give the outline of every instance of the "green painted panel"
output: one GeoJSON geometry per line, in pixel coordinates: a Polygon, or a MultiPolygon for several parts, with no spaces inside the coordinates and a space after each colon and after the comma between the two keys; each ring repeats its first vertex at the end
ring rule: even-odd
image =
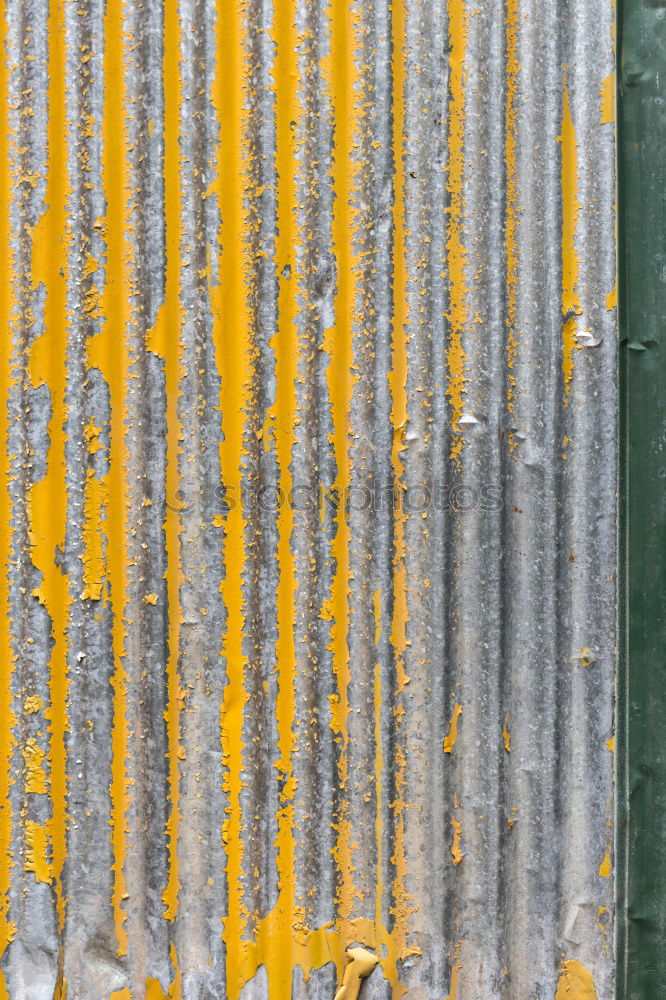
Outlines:
{"type": "Polygon", "coordinates": [[[618,729],[619,755],[618,999],[649,1000],[662,995],[666,976],[666,428],[665,419],[666,317],[666,2],[654,0],[624,0],[619,22],[619,182],[622,447],[621,474],[621,550],[623,557],[620,611],[622,646],[618,729]]]}

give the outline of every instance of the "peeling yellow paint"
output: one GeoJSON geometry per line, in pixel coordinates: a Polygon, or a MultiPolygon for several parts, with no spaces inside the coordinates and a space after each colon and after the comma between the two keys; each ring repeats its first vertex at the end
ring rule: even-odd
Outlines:
{"type": "Polygon", "coordinates": [[[453,817],[451,821],[451,825],[453,829],[453,837],[451,853],[454,866],[458,865],[462,862],[464,855],[461,850],[462,824],[459,820],[453,817]]]}
{"type": "Polygon", "coordinates": [[[612,872],[611,847],[608,845],[603,859],[599,867],[598,874],[600,877],[607,878],[611,878],[612,872]]]}
{"type": "Polygon", "coordinates": [[[29,819],[26,823],[26,842],[25,871],[34,873],[35,882],[50,883],[53,873],[49,858],[49,839],[46,826],[40,824],[29,819]]]}
{"type": "Polygon", "coordinates": [[[505,720],[502,732],[504,749],[507,753],[511,753],[511,736],[509,728],[509,716],[507,713],[505,720]]]}
{"type": "Polygon", "coordinates": [[[618,303],[618,282],[616,277],[615,283],[614,287],[612,291],[606,295],[606,310],[611,311],[617,307],[618,303]]]}
{"type": "MultiPolygon", "coordinates": [[[[0,519],[0,620],[2,624],[0,647],[0,758],[4,762],[11,760],[15,744],[14,729],[16,718],[12,703],[12,680],[14,669],[14,655],[10,638],[9,562],[11,549],[11,526],[13,506],[9,483],[10,466],[8,448],[9,415],[7,404],[0,407],[0,499],[3,515],[0,519]]],[[[4,265],[4,280],[0,281],[0,328],[3,332],[5,348],[0,353],[0,398],[7,401],[14,376],[15,359],[14,355],[12,317],[15,300],[16,267],[12,243],[11,210],[14,180],[10,164],[10,134],[7,115],[4,111],[0,116],[0,251],[4,265]]],[[[0,767],[0,958],[15,934],[15,925],[10,919],[10,893],[13,858],[13,812],[10,795],[12,781],[9,765],[0,767]]],[[[4,110],[10,105],[10,82],[7,59],[3,57],[0,61],[0,97],[4,110]]],[[[0,20],[0,52],[6,53],[8,41],[8,20],[4,15],[0,20]]]]}
{"type": "Polygon", "coordinates": [[[353,948],[346,951],[346,966],[342,984],[335,996],[335,1000],[358,1000],[362,981],[370,975],[378,963],[378,958],[373,954],[365,949],[359,948],[353,948]]]}
{"type": "Polygon", "coordinates": [[[27,697],[24,703],[24,713],[27,715],[36,714],[43,708],[45,703],[41,697],[37,695],[32,695],[27,697]]]}
{"type": "Polygon", "coordinates": [[[564,961],[561,970],[555,1000],[598,1000],[592,976],[588,970],[579,962],[575,960],[564,961]]]}
{"type": "MultiPolygon", "coordinates": [[[[331,51],[329,82],[333,111],[334,142],[332,177],[335,196],[332,229],[337,278],[334,325],[327,333],[326,348],[329,358],[327,375],[333,430],[333,449],[336,467],[334,490],[345,497],[352,479],[348,450],[349,418],[353,388],[352,374],[357,262],[355,243],[357,221],[354,202],[358,183],[358,171],[354,150],[359,134],[358,14],[349,6],[333,2],[328,11],[331,51]]],[[[354,867],[349,796],[348,724],[350,671],[348,633],[349,621],[350,533],[344,503],[337,508],[333,550],[335,572],[331,588],[331,645],[336,691],[331,698],[331,727],[338,741],[337,781],[340,798],[335,822],[336,836],[333,851],[337,873],[336,900],[339,919],[350,921],[358,897],[354,884],[354,867]]]]}
{"type": "Polygon", "coordinates": [[[61,933],[65,925],[66,902],[61,881],[67,852],[67,769],[66,736],[68,725],[67,627],[71,600],[68,578],[56,557],[64,545],[67,515],[67,490],[65,466],[67,372],[65,365],[68,326],[67,293],[68,268],[66,262],[71,235],[67,220],[69,188],[66,154],[67,126],[66,97],[66,37],[64,0],[50,0],[48,20],[48,156],[45,212],[32,230],[32,283],[34,288],[43,285],[45,292],[43,331],[33,344],[30,356],[30,375],[33,387],[47,385],[51,403],[48,462],[44,476],[29,489],[28,510],[32,562],[41,575],[38,595],[50,618],[52,643],[49,662],[48,753],[51,815],[44,830],[28,819],[26,823],[26,841],[34,844],[27,856],[33,860],[36,879],[45,881],[42,846],[50,839],[52,859],[50,869],[55,894],[58,928],[61,933]]]}
{"type": "MultiPolygon", "coordinates": [[[[517,238],[519,218],[517,155],[518,84],[520,68],[518,56],[519,0],[507,0],[505,25],[506,43],[506,82],[505,143],[506,184],[506,209],[505,242],[507,298],[506,315],[507,336],[506,355],[508,374],[507,404],[509,413],[513,413],[516,393],[516,379],[513,371],[518,352],[518,344],[516,324],[517,315],[518,269],[519,260],[517,238]]],[[[513,431],[509,431],[509,448],[513,451],[516,445],[513,431]]]]}
{"type": "Polygon", "coordinates": [[[465,64],[467,48],[469,14],[465,0],[447,0],[450,76],[447,189],[449,196],[446,245],[449,288],[449,342],[447,350],[447,377],[452,429],[451,458],[458,463],[462,453],[463,439],[459,422],[463,414],[466,380],[466,355],[463,342],[463,336],[468,320],[466,267],[467,255],[464,237],[465,221],[464,179],[465,175],[465,133],[466,117],[465,64]]]}
{"type": "MultiPolygon", "coordinates": [[[[216,41],[217,63],[212,99],[220,125],[220,142],[217,154],[218,175],[214,186],[220,202],[221,230],[220,285],[213,289],[213,340],[221,384],[220,405],[224,438],[220,448],[221,476],[228,489],[241,496],[242,466],[246,452],[244,436],[246,410],[252,373],[249,306],[247,292],[251,268],[244,194],[248,179],[248,115],[245,99],[245,85],[248,75],[247,0],[216,0],[216,41]]],[[[244,686],[247,657],[244,650],[245,614],[243,583],[246,559],[245,522],[243,504],[239,502],[226,514],[223,549],[226,574],[220,588],[227,616],[227,627],[221,643],[228,673],[220,715],[222,756],[224,769],[223,790],[228,799],[227,814],[222,833],[227,859],[228,902],[223,934],[226,950],[226,984],[229,1000],[237,1000],[243,986],[254,974],[243,952],[250,946],[243,941],[246,923],[241,880],[243,876],[243,836],[241,803],[243,760],[243,722],[247,693],[244,686]]]]}
{"type": "Polygon", "coordinates": [[[383,785],[384,759],[382,741],[382,704],[383,706],[381,675],[381,663],[377,662],[375,666],[374,691],[375,726],[375,789],[376,803],[375,836],[376,852],[375,927],[382,927],[382,909],[384,889],[383,876],[383,800],[384,790],[383,785]]]}
{"type": "Polygon", "coordinates": [[[462,966],[460,960],[460,943],[458,943],[455,948],[454,959],[451,971],[450,991],[445,1000],[456,1000],[460,975],[462,970],[462,966]]]}
{"type": "Polygon", "coordinates": [[[576,241],[580,204],[578,198],[578,151],[576,133],[571,114],[568,86],[565,79],[562,127],[560,139],[561,147],[562,228],[562,367],[565,395],[565,406],[568,405],[571,383],[574,371],[573,353],[577,346],[578,318],[582,310],[577,288],[579,277],[579,259],[576,248],[576,241]]]}
{"type": "MultiPolygon", "coordinates": [[[[131,224],[126,103],[124,0],[108,0],[105,11],[104,98],[102,130],[103,150],[102,175],[106,197],[106,215],[98,227],[106,239],[106,279],[100,303],[102,325],[100,333],[90,338],[87,345],[87,365],[99,369],[108,385],[110,409],[108,472],[105,485],[107,564],[104,570],[108,576],[112,617],[112,643],[114,670],[111,681],[114,693],[112,741],[111,798],[111,836],[113,851],[113,876],[112,905],[119,956],[127,954],[124,902],[127,897],[124,870],[127,841],[126,817],[129,804],[129,794],[126,761],[128,745],[127,680],[125,661],[129,509],[127,473],[128,456],[126,439],[127,399],[131,361],[128,328],[133,321],[130,303],[133,285],[131,274],[132,252],[129,236],[131,224]]],[[[91,484],[89,499],[90,531],[96,531],[95,520],[101,513],[102,498],[91,484]]],[[[90,594],[102,593],[98,548],[93,548],[97,555],[91,566],[90,594]]],[[[89,448],[98,438],[95,422],[90,421],[85,434],[89,448]]],[[[88,537],[88,546],[99,544],[88,537]]]]}
{"type": "Polygon", "coordinates": [[[616,740],[615,736],[614,736],[607,740],[605,744],[610,751],[614,753],[616,748],[616,740]]]}
{"type": "Polygon", "coordinates": [[[106,477],[98,478],[90,467],[87,471],[84,493],[83,556],[83,578],[84,588],[81,594],[81,600],[100,600],[106,571],[103,534],[102,530],[103,514],[107,500],[107,486],[106,477]]]}
{"type": "MultiPolygon", "coordinates": [[[[393,92],[393,149],[394,167],[393,190],[393,310],[391,336],[391,370],[390,374],[392,442],[391,458],[394,486],[400,489],[405,485],[403,453],[409,419],[407,393],[408,360],[407,349],[410,316],[409,279],[406,257],[407,225],[405,202],[406,171],[405,166],[405,119],[408,82],[407,75],[407,14],[403,0],[391,0],[393,92]]],[[[386,957],[382,959],[383,972],[392,984],[393,1000],[398,1000],[407,990],[400,981],[399,964],[411,951],[408,942],[410,917],[415,908],[407,887],[407,869],[405,815],[408,807],[405,796],[407,786],[405,753],[402,730],[402,699],[409,680],[406,666],[408,611],[406,552],[406,514],[402,504],[398,504],[395,512],[393,530],[393,602],[390,641],[394,656],[396,683],[393,694],[397,704],[394,710],[396,721],[395,746],[395,797],[392,805],[395,821],[391,860],[394,866],[392,913],[394,917],[392,933],[382,935],[386,957]]]]}
{"type": "Polygon", "coordinates": [[[164,526],[167,558],[167,598],[169,614],[168,656],[166,668],[168,695],[166,716],[168,745],[170,809],[166,825],[168,844],[168,874],[163,896],[166,920],[174,921],[178,909],[179,875],[178,843],[180,822],[180,720],[183,698],[179,677],[180,635],[182,620],[180,593],[182,578],[180,533],[181,529],[180,479],[181,427],[179,408],[181,381],[184,375],[182,338],[183,312],[180,296],[182,251],[181,196],[180,174],[183,167],[180,148],[182,85],[180,58],[181,31],[178,4],[166,4],[164,19],[163,75],[165,82],[164,129],[164,186],[166,230],[166,267],[165,296],[153,329],[147,337],[147,347],[163,359],[167,405],[167,450],[166,495],[174,501],[166,505],[164,526]]]}
{"type": "Polygon", "coordinates": [[[609,124],[614,124],[615,120],[615,73],[610,73],[602,82],[600,90],[601,96],[601,101],[600,122],[602,125],[609,124]]]}
{"type": "Polygon", "coordinates": [[[43,762],[46,755],[44,750],[39,746],[34,738],[29,738],[21,749],[24,760],[25,788],[26,793],[35,794],[46,794],[48,790],[46,775],[43,768],[43,762]]]}
{"type": "Polygon", "coordinates": [[[444,740],[443,748],[445,753],[451,754],[457,740],[458,720],[463,711],[461,704],[455,703],[452,716],[449,723],[449,730],[447,735],[444,740]]]}

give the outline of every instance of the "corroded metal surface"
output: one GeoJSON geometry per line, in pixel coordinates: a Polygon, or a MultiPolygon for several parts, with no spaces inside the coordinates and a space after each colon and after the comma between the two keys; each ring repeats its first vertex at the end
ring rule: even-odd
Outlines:
{"type": "Polygon", "coordinates": [[[362,995],[367,1000],[613,997],[613,723],[616,448],[613,41],[612,0],[393,0],[105,0],[7,0],[2,20],[0,238],[3,247],[0,464],[4,511],[0,533],[1,672],[0,875],[1,995],[29,1000],[158,998],[272,1000],[362,995]],[[377,955],[346,967],[345,948],[353,943],[377,955]]]}

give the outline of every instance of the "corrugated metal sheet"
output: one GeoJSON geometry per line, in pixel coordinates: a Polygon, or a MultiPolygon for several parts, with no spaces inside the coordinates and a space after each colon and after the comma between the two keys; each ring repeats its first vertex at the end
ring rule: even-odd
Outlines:
{"type": "Polygon", "coordinates": [[[615,643],[616,338],[613,0],[165,0],[7,0],[2,18],[0,236],[3,251],[0,474],[5,511],[0,532],[1,704],[0,917],[4,995],[16,999],[196,998],[333,1000],[352,941],[376,952],[381,962],[362,985],[364,1000],[613,997],[613,690],[615,643]]]}

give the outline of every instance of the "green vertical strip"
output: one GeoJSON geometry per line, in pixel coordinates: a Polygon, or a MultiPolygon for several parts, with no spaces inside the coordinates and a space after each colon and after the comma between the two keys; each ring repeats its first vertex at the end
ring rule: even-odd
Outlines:
{"type": "Polygon", "coordinates": [[[666,424],[665,419],[666,310],[666,0],[622,0],[618,26],[619,54],[618,90],[620,285],[621,512],[620,667],[618,727],[618,1000],[652,1000],[666,992],[666,424]]]}

